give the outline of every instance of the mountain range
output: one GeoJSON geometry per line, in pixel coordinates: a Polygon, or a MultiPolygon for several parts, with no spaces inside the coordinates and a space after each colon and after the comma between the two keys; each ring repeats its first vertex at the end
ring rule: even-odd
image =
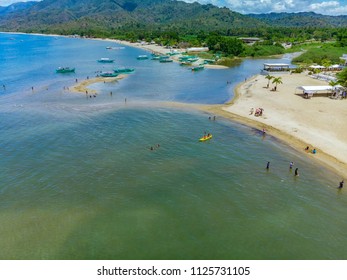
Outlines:
{"type": "Polygon", "coordinates": [[[197,3],[189,3],[173,0],[46,0],[39,2],[16,3],[7,7],[0,7],[0,31],[47,32],[55,32],[59,30],[63,33],[81,30],[137,30],[142,29],[161,30],[177,30],[181,32],[200,31],[224,31],[235,29],[245,29],[275,27],[347,27],[347,16],[328,16],[311,13],[279,13],[242,15],[227,8],[220,8],[210,4],[204,5],[197,3]]]}

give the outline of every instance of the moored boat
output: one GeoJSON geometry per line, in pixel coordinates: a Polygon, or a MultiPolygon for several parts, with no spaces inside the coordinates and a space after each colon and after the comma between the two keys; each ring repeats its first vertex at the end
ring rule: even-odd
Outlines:
{"type": "Polygon", "coordinates": [[[148,59],[148,56],[146,55],[140,55],[136,58],[139,60],[144,60],[148,59]]]}
{"type": "Polygon", "coordinates": [[[115,61],[113,59],[107,58],[102,58],[98,60],[98,62],[103,63],[112,63],[115,61]]]}
{"type": "Polygon", "coordinates": [[[202,65],[197,65],[199,66],[192,67],[191,70],[194,71],[199,71],[204,69],[204,66],[202,65]]]}
{"type": "Polygon", "coordinates": [[[121,74],[128,74],[133,72],[136,70],[133,68],[116,68],[115,70],[114,68],[114,73],[121,74]]]}
{"type": "Polygon", "coordinates": [[[118,75],[118,73],[112,72],[103,72],[99,75],[102,77],[117,77],[118,75]]]}
{"type": "Polygon", "coordinates": [[[71,73],[75,72],[75,68],[65,67],[60,67],[56,69],[56,73],[71,73]]]}
{"type": "Polygon", "coordinates": [[[158,55],[152,55],[151,60],[160,60],[161,57],[158,55]]]}
{"type": "Polygon", "coordinates": [[[191,66],[192,64],[192,63],[185,61],[180,62],[180,65],[183,66],[191,66]]]}
{"type": "Polygon", "coordinates": [[[116,50],[123,49],[126,47],[113,47],[109,46],[105,48],[107,49],[116,50]]]}
{"type": "Polygon", "coordinates": [[[161,58],[159,61],[159,62],[164,63],[173,62],[173,59],[167,58],[161,58]]]}

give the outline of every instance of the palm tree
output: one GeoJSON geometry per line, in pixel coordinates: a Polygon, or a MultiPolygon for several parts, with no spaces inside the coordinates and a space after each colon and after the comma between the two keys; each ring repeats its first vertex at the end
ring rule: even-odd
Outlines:
{"type": "Polygon", "coordinates": [[[331,90],[333,96],[335,91],[336,90],[335,87],[336,86],[339,84],[339,81],[336,81],[333,80],[329,81],[329,85],[332,87],[331,90]]]}
{"type": "Polygon", "coordinates": [[[270,80],[276,77],[270,75],[269,73],[265,78],[269,80],[268,81],[267,88],[269,88],[270,80]]]}
{"type": "Polygon", "coordinates": [[[275,84],[274,91],[278,90],[277,89],[277,85],[279,84],[282,84],[283,82],[282,81],[282,77],[277,77],[273,79],[272,83],[275,84]]]}
{"type": "Polygon", "coordinates": [[[329,85],[333,87],[334,87],[340,83],[337,81],[331,80],[330,82],[329,80],[329,85]]]}

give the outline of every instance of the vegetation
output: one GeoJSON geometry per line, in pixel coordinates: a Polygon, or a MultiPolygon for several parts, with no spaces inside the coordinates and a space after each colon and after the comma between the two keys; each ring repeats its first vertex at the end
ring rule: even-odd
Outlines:
{"type": "Polygon", "coordinates": [[[228,65],[235,63],[234,58],[239,57],[258,57],[282,54],[286,52],[307,50],[304,54],[293,61],[304,64],[319,63],[324,59],[337,64],[341,55],[347,52],[347,16],[334,17],[319,15],[313,13],[252,15],[242,15],[225,8],[220,8],[210,4],[188,3],[182,1],[162,0],[86,0],[82,1],[70,0],[44,0],[40,2],[33,2],[23,5],[17,5],[15,9],[8,9],[0,8],[0,31],[14,31],[46,33],[66,35],[78,35],[88,37],[108,38],[121,39],[135,42],[139,40],[156,43],[165,46],[184,48],[198,46],[207,46],[212,51],[207,56],[219,53],[224,58],[220,63],[228,65]],[[257,37],[262,39],[250,46],[237,39],[241,37],[257,37]],[[292,45],[291,50],[286,50],[282,45],[283,43],[292,45]]]}
{"type": "Polygon", "coordinates": [[[346,88],[347,88],[347,68],[345,68],[338,74],[337,75],[339,84],[346,88]]]}
{"type": "Polygon", "coordinates": [[[270,82],[274,77],[275,79],[275,77],[269,74],[267,75],[266,75],[265,79],[269,80],[268,81],[267,88],[269,88],[270,82]]]}
{"type": "Polygon", "coordinates": [[[339,47],[339,45],[335,43],[325,43],[327,44],[322,44],[314,47],[310,47],[307,51],[298,57],[294,58],[293,61],[295,63],[301,64],[305,66],[308,66],[315,63],[318,64],[323,64],[327,65],[336,64],[340,63],[340,58],[342,54],[347,53],[347,46],[345,47],[339,47]]]}
{"type": "Polygon", "coordinates": [[[282,81],[282,77],[275,77],[274,79],[273,77],[272,83],[275,84],[274,91],[278,90],[277,89],[278,84],[282,84],[283,82],[282,81]]]}

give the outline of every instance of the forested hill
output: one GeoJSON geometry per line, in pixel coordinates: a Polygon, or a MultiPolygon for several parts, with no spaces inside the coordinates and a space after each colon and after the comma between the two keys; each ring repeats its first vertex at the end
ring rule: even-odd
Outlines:
{"type": "Polygon", "coordinates": [[[0,30],[6,30],[32,32],[52,32],[59,30],[64,33],[84,30],[84,32],[99,30],[137,30],[141,29],[148,30],[178,30],[181,32],[190,31],[213,31],[218,30],[225,31],[231,28],[247,28],[266,25],[256,19],[242,15],[225,8],[219,8],[210,4],[204,5],[173,0],[58,0],[44,0],[24,10],[18,11],[1,16],[0,14],[0,30]]]}
{"type": "Polygon", "coordinates": [[[216,31],[221,34],[243,36],[261,36],[265,34],[265,30],[271,28],[303,28],[307,27],[318,28],[335,28],[347,27],[347,16],[326,16],[313,13],[279,13],[243,15],[226,8],[220,8],[209,4],[205,5],[174,0],[44,0],[40,2],[19,3],[6,7],[0,7],[0,31],[12,31],[83,35],[103,37],[115,36],[121,34],[128,36],[132,33],[137,35],[153,33],[174,32],[181,34],[199,34],[199,32],[212,32],[216,31]]]}
{"type": "Polygon", "coordinates": [[[0,17],[7,15],[7,14],[17,12],[21,10],[27,9],[32,6],[36,4],[37,4],[37,2],[31,1],[29,2],[21,2],[15,3],[9,6],[4,7],[0,6],[0,17]]]}
{"type": "Polygon", "coordinates": [[[248,16],[259,20],[271,26],[282,27],[314,27],[318,28],[337,27],[347,27],[347,15],[337,16],[329,16],[325,15],[317,14],[313,12],[302,12],[300,13],[279,13],[257,14],[249,14],[248,16]]]}

